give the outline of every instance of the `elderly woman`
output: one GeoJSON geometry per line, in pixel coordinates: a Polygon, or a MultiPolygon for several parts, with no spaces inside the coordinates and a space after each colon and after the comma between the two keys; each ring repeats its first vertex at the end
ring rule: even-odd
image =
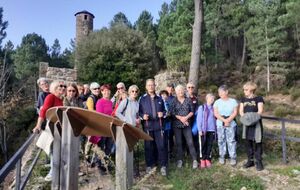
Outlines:
{"type": "MultiPolygon", "coordinates": [[[[46,117],[46,114],[47,110],[53,107],[58,106],[63,106],[62,96],[65,94],[66,84],[65,86],[63,82],[56,81],[53,81],[50,85],[50,93],[45,99],[44,105],[43,106],[40,112],[38,120],[36,125],[32,132],[36,133],[39,132],[41,130],[41,126],[46,117]]],[[[49,172],[45,178],[45,181],[51,181],[52,179],[52,173],[53,163],[52,156],[50,156],[51,164],[51,168],[49,172]]]]}
{"type": "Polygon", "coordinates": [[[112,116],[116,116],[116,111],[121,101],[127,98],[127,94],[125,84],[123,82],[119,82],[116,86],[117,90],[113,97],[112,96],[111,100],[113,103],[113,109],[112,116]]]}
{"type": "Polygon", "coordinates": [[[228,97],[228,87],[225,85],[223,85],[218,88],[218,93],[220,98],[214,103],[214,114],[217,119],[217,132],[218,138],[219,156],[219,163],[223,165],[224,163],[225,165],[225,156],[227,149],[226,145],[227,143],[230,159],[230,164],[231,166],[235,166],[237,162],[236,159],[236,139],[235,135],[237,125],[234,119],[236,117],[238,108],[238,104],[236,100],[228,97]]]}
{"type": "MultiPolygon", "coordinates": [[[[96,106],[96,110],[97,112],[105,114],[111,116],[113,110],[112,109],[113,104],[111,100],[110,101],[111,91],[111,87],[109,84],[105,84],[100,87],[102,98],[97,101],[96,106]]],[[[112,149],[113,147],[113,141],[112,137],[101,137],[101,139],[98,144],[100,145],[101,150],[103,150],[105,154],[105,157],[100,150],[99,152],[97,148],[96,150],[99,156],[102,157],[100,168],[103,173],[105,170],[103,167],[105,162],[104,159],[109,157],[113,151],[112,149]]],[[[106,166],[109,170],[111,169],[111,165],[106,166]]]]}
{"type": "Polygon", "coordinates": [[[137,85],[131,85],[128,90],[129,96],[129,97],[121,101],[116,111],[116,116],[120,119],[132,125],[133,126],[137,126],[138,128],[140,121],[138,116],[139,108],[139,104],[137,100],[139,89],[137,85]]]}
{"type": "Polygon", "coordinates": [[[49,89],[49,84],[47,80],[45,79],[47,78],[39,78],[37,81],[37,83],[39,87],[42,91],[40,92],[38,96],[37,107],[37,113],[38,115],[44,103],[44,101],[46,97],[46,96],[50,94],[49,89]]]}
{"type": "Polygon", "coordinates": [[[90,85],[90,87],[91,93],[87,99],[86,104],[87,109],[93,111],[97,110],[96,109],[96,104],[98,100],[100,97],[100,85],[96,82],[92,82],[90,85]]]}
{"type": "Polygon", "coordinates": [[[83,104],[81,99],[79,99],[79,92],[76,84],[75,83],[71,83],[67,86],[67,90],[65,98],[64,96],[63,105],[66,106],[79,107],[83,107],[83,104]]]}
{"type": "Polygon", "coordinates": [[[214,115],[213,103],[215,98],[213,94],[209,93],[206,96],[206,103],[201,106],[200,105],[198,109],[197,120],[197,125],[198,129],[199,139],[201,139],[201,154],[200,168],[207,168],[211,167],[211,153],[214,139],[216,131],[216,121],[214,115]]]}
{"type": "Polygon", "coordinates": [[[185,97],[185,89],[182,85],[178,85],[175,89],[176,94],[176,98],[174,98],[170,107],[170,113],[173,118],[172,122],[172,126],[174,130],[175,137],[175,141],[177,146],[177,167],[181,169],[183,162],[182,137],[184,137],[188,145],[189,151],[191,155],[193,160],[193,164],[192,165],[193,169],[196,169],[198,164],[197,159],[197,155],[194,147],[191,128],[191,123],[190,119],[191,119],[194,113],[192,104],[191,99],[185,97]]]}
{"type": "Polygon", "coordinates": [[[47,110],[52,107],[59,106],[63,106],[63,103],[62,98],[65,93],[66,85],[65,86],[63,82],[56,81],[53,81],[50,85],[50,93],[45,99],[44,104],[41,110],[40,111],[39,117],[36,125],[34,129],[33,130],[35,133],[40,131],[41,130],[41,126],[43,122],[45,119],[47,110]]]}
{"type": "Polygon", "coordinates": [[[245,138],[247,142],[247,151],[248,161],[244,164],[244,168],[248,168],[254,166],[254,154],[256,161],[256,169],[259,171],[263,170],[262,157],[262,141],[263,127],[261,119],[261,115],[263,111],[263,107],[264,101],[261,96],[256,96],[255,93],[257,86],[254,82],[247,82],[243,87],[245,97],[241,98],[240,108],[239,113],[240,111],[241,118],[240,120],[245,127],[243,127],[243,138],[245,138]],[[249,118],[257,118],[249,125],[244,122],[246,117],[246,121],[250,121],[249,118]]]}

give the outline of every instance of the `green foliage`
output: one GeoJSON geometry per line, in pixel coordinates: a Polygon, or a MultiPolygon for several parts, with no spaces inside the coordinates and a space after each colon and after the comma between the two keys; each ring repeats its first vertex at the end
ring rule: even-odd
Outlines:
{"type": "Polygon", "coordinates": [[[6,36],[7,35],[6,31],[5,31],[8,26],[8,21],[4,21],[3,18],[3,9],[4,8],[0,7],[0,48],[1,50],[1,45],[2,41],[6,36]]]}
{"type": "Polygon", "coordinates": [[[291,96],[291,100],[293,101],[297,100],[300,96],[300,89],[295,87],[293,89],[292,87],[289,91],[289,92],[291,96]]]}
{"type": "Polygon", "coordinates": [[[55,39],[53,44],[50,50],[51,52],[50,56],[53,60],[53,58],[55,59],[59,58],[60,53],[61,49],[61,47],[58,39],[55,39]]]}
{"type": "Polygon", "coordinates": [[[110,27],[112,27],[116,25],[122,25],[126,26],[130,28],[132,27],[132,25],[128,19],[127,18],[125,14],[121,12],[117,13],[116,15],[114,15],[113,19],[110,23],[110,27]]]}
{"type": "Polygon", "coordinates": [[[32,76],[37,76],[38,68],[38,63],[42,61],[48,61],[49,57],[47,53],[48,51],[48,46],[47,46],[45,41],[41,36],[34,33],[30,34],[28,34],[22,38],[22,41],[20,45],[16,48],[16,52],[14,56],[13,57],[14,60],[16,77],[20,79],[25,78],[32,76]]]}
{"type": "MultiPolygon", "coordinates": [[[[53,67],[67,68],[71,68],[73,66],[74,60],[74,52],[71,47],[71,49],[66,48],[61,55],[61,47],[58,39],[55,39],[55,40],[50,50],[50,61],[49,65],[53,67]]],[[[71,44],[72,46],[72,42],[71,40],[71,44]]]]}
{"type": "Polygon", "coordinates": [[[227,169],[216,165],[210,169],[202,170],[201,172],[192,170],[186,167],[180,170],[175,168],[171,168],[170,171],[169,177],[165,182],[173,184],[173,189],[185,189],[189,190],[196,189],[202,190],[207,189],[212,189],[219,190],[228,189],[239,190],[243,187],[246,187],[248,189],[264,189],[262,182],[259,178],[252,177],[248,177],[240,173],[235,173],[231,172],[227,169]]]}
{"type": "Polygon", "coordinates": [[[87,39],[78,45],[78,72],[80,80],[86,82],[97,81],[102,84],[107,83],[114,85],[121,80],[126,84],[136,84],[143,88],[145,79],[153,77],[152,64],[153,54],[150,43],[145,39],[141,33],[122,25],[117,25],[108,29],[103,29],[89,35],[87,39]]]}
{"type": "Polygon", "coordinates": [[[168,13],[166,13],[167,10],[165,4],[160,14],[164,16],[159,19],[158,34],[158,38],[157,45],[161,48],[160,55],[166,60],[168,69],[175,69],[185,71],[189,70],[189,66],[191,55],[192,33],[192,26],[194,18],[194,2],[189,0],[183,0],[179,1],[174,1],[177,6],[173,5],[168,13]]]}
{"type": "Polygon", "coordinates": [[[281,105],[277,107],[276,107],[274,111],[274,115],[277,117],[283,117],[287,116],[287,115],[292,113],[290,109],[286,106],[281,106],[281,105]]]}

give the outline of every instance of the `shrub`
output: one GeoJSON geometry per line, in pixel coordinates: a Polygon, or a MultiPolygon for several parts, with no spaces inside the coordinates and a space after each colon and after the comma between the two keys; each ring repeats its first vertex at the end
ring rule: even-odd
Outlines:
{"type": "Polygon", "coordinates": [[[274,111],[274,115],[277,117],[285,117],[293,112],[286,106],[281,105],[277,107],[276,107],[274,111]]]}
{"type": "Polygon", "coordinates": [[[290,92],[291,97],[292,101],[293,101],[297,100],[300,96],[300,89],[298,88],[291,88],[289,92],[290,92]]]}

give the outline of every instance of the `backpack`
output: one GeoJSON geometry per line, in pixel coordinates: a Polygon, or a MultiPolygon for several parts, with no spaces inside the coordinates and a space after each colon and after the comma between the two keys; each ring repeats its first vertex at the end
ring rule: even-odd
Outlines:
{"type": "MultiPolygon", "coordinates": [[[[124,108],[121,113],[124,117],[124,115],[126,110],[129,102],[128,98],[126,98],[126,104],[124,108]]],[[[119,105],[120,104],[117,104],[112,113],[112,116],[115,117],[116,117],[116,111],[119,105]]]]}

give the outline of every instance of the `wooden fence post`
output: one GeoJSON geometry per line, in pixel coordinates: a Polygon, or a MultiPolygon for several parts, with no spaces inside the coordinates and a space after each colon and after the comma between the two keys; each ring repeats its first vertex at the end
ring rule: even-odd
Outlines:
{"type": "Polygon", "coordinates": [[[67,110],[63,112],[62,134],[61,156],[60,185],[60,189],[65,190],[77,190],[78,188],[78,182],[79,160],[79,137],[75,137],[67,114],[67,110]]]}
{"type": "Polygon", "coordinates": [[[123,129],[123,127],[116,127],[116,190],[126,190],[131,188],[133,183],[133,151],[129,152],[128,146],[125,137],[123,129]]]}
{"type": "Polygon", "coordinates": [[[285,121],[283,120],[281,120],[281,127],[282,133],[281,137],[282,145],[283,161],[285,165],[287,163],[286,150],[286,134],[285,121]]]}
{"type": "Polygon", "coordinates": [[[50,156],[50,160],[51,158],[53,163],[52,170],[52,185],[51,189],[54,190],[58,190],[60,189],[59,184],[60,186],[60,167],[61,143],[61,137],[59,133],[58,128],[59,123],[56,123],[54,126],[54,130],[53,135],[54,133],[53,142],[53,150],[50,156]]]}

